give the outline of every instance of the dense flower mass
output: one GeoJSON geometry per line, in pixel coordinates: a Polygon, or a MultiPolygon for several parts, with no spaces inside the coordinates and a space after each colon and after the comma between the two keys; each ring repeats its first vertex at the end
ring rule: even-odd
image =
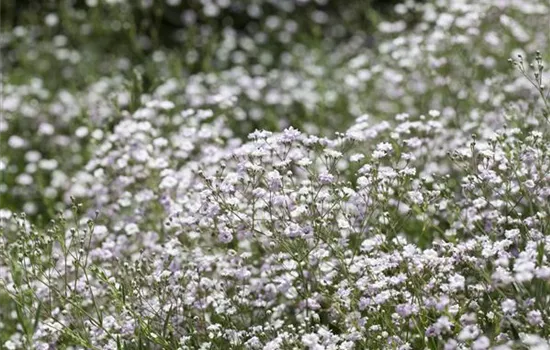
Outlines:
{"type": "Polygon", "coordinates": [[[398,2],[309,0],[165,0],[161,1],[89,0],[31,6],[8,1],[0,46],[3,55],[0,148],[0,349],[307,349],[311,350],[406,349],[550,349],[550,92],[550,76],[544,62],[550,57],[550,4],[545,0],[435,0],[398,2]]]}

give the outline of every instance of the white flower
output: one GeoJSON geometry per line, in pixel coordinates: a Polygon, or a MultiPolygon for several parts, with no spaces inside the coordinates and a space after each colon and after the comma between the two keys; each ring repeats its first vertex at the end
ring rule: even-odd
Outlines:
{"type": "Polygon", "coordinates": [[[27,143],[24,139],[16,135],[11,135],[8,140],[8,144],[11,148],[16,149],[26,147],[27,143]]]}
{"type": "Polygon", "coordinates": [[[11,340],[9,340],[4,343],[4,347],[8,350],[14,350],[18,348],[17,344],[11,340]]]}
{"type": "Polygon", "coordinates": [[[506,230],[505,233],[505,237],[508,239],[512,240],[512,241],[516,239],[520,234],[520,233],[519,229],[512,229],[510,230],[506,230]]]}
{"type": "Polygon", "coordinates": [[[386,142],[382,142],[377,145],[377,150],[384,152],[391,152],[393,149],[393,147],[390,143],[386,142]]]}
{"type": "Polygon", "coordinates": [[[483,208],[487,205],[487,201],[483,198],[476,198],[473,202],[474,207],[478,209],[482,209],[483,208]]]}
{"type": "Polygon", "coordinates": [[[49,171],[53,170],[57,168],[58,164],[57,160],[53,159],[41,159],[38,164],[39,168],[43,169],[44,170],[49,170],[49,171]]]}
{"type": "Polygon", "coordinates": [[[454,275],[449,278],[449,285],[450,287],[453,291],[464,290],[465,284],[465,278],[461,275],[457,273],[454,274],[454,275]]]}
{"type": "Polygon", "coordinates": [[[528,345],[530,350],[550,350],[550,345],[546,340],[542,338],[538,335],[532,334],[521,334],[521,340],[523,344],[528,345]]]}
{"type": "Polygon", "coordinates": [[[457,339],[461,341],[464,341],[476,339],[479,336],[480,332],[479,328],[475,325],[467,325],[462,329],[458,335],[457,339]]]}
{"type": "Polygon", "coordinates": [[[365,156],[362,154],[359,153],[351,155],[349,159],[351,163],[352,162],[358,162],[364,158],[365,156]]]}
{"type": "Polygon", "coordinates": [[[324,185],[328,184],[332,184],[330,183],[334,182],[334,176],[331,174],[325,172],[319,175],[319,179],[320,183],[324,185]]]}
{"type": "Polygon", "coordinates": [[[375,150],[372,154],[372,157],[376,159],[380,159],[384,158],[387,154],[386,152],[382,152],[382,151],[375,150]]]}
{"type": "Polygon", "coordinates": [[[501,307],[503,312],[506,314],[515,314],[516,310],[516,301],[511,299],[507,299],[501,303],[501,307]]]}
{"type": "Polygon", "coordinates": [[[327,149],[329,148],[325,149],[324,150],[324,154],[328,156],[328,157],[335,158],[337,159],[342,157],[342,153],[332,149],[327,149]]]}
{"type": "Polygon", "coordinates": [[[536,277],[545,280],[550,280],[550,267],[545,266],[543,267],[537,268],[535,272],[536,277]]]}
{"type": "Polygon", "coordinates": [[[55,130],[54,126],[48,123],[42,123],[39,125],[38,134],[45,135],[50,135],[54,134],[55,130]]]}
{"type": "Polygon", "coordinates": [[[486,350],[490,345],[490,339],[485,336],[481,336],[473,342],[472,346],[472,350],[486,350]]]}
{"type": "Polygon", "coordinates": [[[536,266],[535,262],[528,259],[524,257],[525,258],[520,258],[515,261],[514,266],[515,277],[516,281],[521,282],[527,282],[533,279],[536,266]]]}
{"type": "Polygon", "coordinates": [[[414,204],[420,205],[424,202],[424,198],[422,193],[418,191],[409,191],[408,194],[409,197],[414,204]]]}
{"type": "Polygon", "coordinates": [[[137,224],[133,223],[126,224],[124,228],[126,235],[131,236],[132,236],[138,233],[139,232],[139,228],[137,224]]]}
{"type": "Polygon", "coordinates": [[[159,186],[160,189],[169,189],[173,188],[178,184],[178,180],[172,176],[167,176],[163,178],[159,186]]]}
{"type": "Polygon", "coordinates": [[[538,310],[533,310],[527,313],[527,320],[530,325],[535,326],[542,326],[544,323],[542,316],[542,313],[538,310]]]}
{"type": "Polygon", "coordinates": [[[268,173],[267,172],[266,178],[268,186],[268,188],[272,191],[277,191],[281,189],[282,187],[282,177],[278,171],[276,170],[275,170],[268,173]]]}
{"type": "Polygon", "coordinates": [[[310,348],[314,348],[319,345],[318,342],[319,342],[319,338],[316,334],[312,333],[308,334],[306,334],[302,336],[302,343],[306,346],[310,348]]]}
{"type": "Polygon", "coordinates": [[[233,236],[231,232],[227,229],[223,228],[225,229],[220,229],[218,237],[221,243],[229,243],[233,240],[233,236]]]}
{"type": "Polygon", "coordinates": [[[89,132],[88,128],[84,126],[80,126],[82,127],[77,128],[75,132],[75,135],[79,138],[83,138],[87,136],[89,132]]]}
{"type": "Polygon", "coordinates": [[[16,179],[16,182],[21,185],[23,186],[27,186],[32,184],[34,181],[32,176],[26,173],[21,173],[23,174],[18,175],[16,179]]]}
{"type": "Polygon", "coordinates": [[[52,27],[56,26],[59,22],[59,18],[57,14],[53,13],[48,13],[50,14],[46,15],[44,21],[47,26],[52,27]]]}
{"type": "Polygon", "coordinates": [[[391,144],[387,142],[383,142],[378,144],[376,149],[373,153],[372,156],[376,159],[380,159],[385,157],[394,150],[391,144]]]}

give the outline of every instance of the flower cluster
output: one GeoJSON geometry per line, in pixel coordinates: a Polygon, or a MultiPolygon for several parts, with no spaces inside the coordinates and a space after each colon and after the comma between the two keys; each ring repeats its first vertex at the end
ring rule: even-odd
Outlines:
{"type": "Polygon", "coordinates": [[[397,5],[372,34],[362,29],[355,2],[347,10],[329,1],[189,1],[141,1],[91,1],[45,16],[43,24],[15,26],[0,44],[13,68],[3,88],[0,127],[0,172],[0,347],[8,349],[334,349],[550,349],[550,99],[543,59],[549,52],[547,24],[550,6],[543,1],[406,1],[397,5]],[[112,51],[102,48],[73,49],[105,32],[125,43],[112,51]],[[103,65],[81,80],[79,69],[95,58],[86,52],[109,52],[103,65]],[[75,79],[75,85],[55,86],[44,64],[63,65],[61,81],[75,79]],[[161,43],[162,22],[174,16],[186,26],[171,32],[171,39],[161,43]],[[21,68],[39,76],[23,83],[18,78],[21,68]],[[179,58],[172,41],[192,47],[179,58]],[[95,22],[83,15],[99,16],[103,13],[114,21],[95,22]],[[136,23],[121,20],[120,11],[129,9],[136,23]],[[76,27],[87,40],[71,36],[76,27]],[[20,55],[26,56],[20,66],[13,64],[20,55]],[[316,46],[306,42],[321,34],[316,46]]]}

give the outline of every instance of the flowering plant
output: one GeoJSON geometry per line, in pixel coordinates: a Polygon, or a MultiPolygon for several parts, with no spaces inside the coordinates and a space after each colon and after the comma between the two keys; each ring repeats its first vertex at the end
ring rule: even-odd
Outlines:
{"type": "Polygon", "coordinates": [[[540,30],[550,15],[550,5],[542,1],[433,1],[400,3],[375,23],[376,49],[363,45],[373,38],[358,29],[358,14],[339,19],[343,9],[326,1],[241,2],[169,0],[162,2],[86,1],[86,12],[76,5],[45,16],[43,25],[14,26],[2,46],[12,57],[38,42],[27,59],[56,65],[67,60],[63,79],[73,77],[79,84],[71,88],[43,80],[48,73],[23,61],[22,68],[38,76],[21,83],[17,64],[4,84],[0,133],[2,141],[0,199],[0,345],[7,349],[456,349],[550,349],[550,100],[543,58],[549,54],[548,33],[540,30]],[[124,74],[107,69],[90,70],[91,83],[74,70],[92,58],[67,48],[71,39],[85,52],[102,52],[70,36],[76,28],[90,37],[112,30],[141,55],[151,50],[151,58],[136,58],[118,47],[106,61],[119,65],[124,74]],[[218,44],[213,52],[199,45],[186,54],[184,68],[177,68],[176,49],[160,43],[159,27],[139,16],[161,19],[172,8],[186,26],[171,33],[175,39],[191,44],[203,37],[218,44]],[[135,5],[132,15],[148,23],[137,30],[117,13],[135,5]],[[120,25],[85,19],[81,13],[99,14],[98,10],[116,18],[120,25]],[[260,21],[240,31],[236,22],[244,13],[260,21]],[[299,29],[319,43],[307,46],[299,29]],[[37,34],[16,45],[13,41],[28,32],[37,34]],[[55,58],[39,58],[31,53],[50,52],[55,58]],[[126,54],[140,62],[133,70],[126,54]],[[210,63],[197,69],[198,56],[210,63]],[[292,15],[296,7],[308,20],[292,15]]]}

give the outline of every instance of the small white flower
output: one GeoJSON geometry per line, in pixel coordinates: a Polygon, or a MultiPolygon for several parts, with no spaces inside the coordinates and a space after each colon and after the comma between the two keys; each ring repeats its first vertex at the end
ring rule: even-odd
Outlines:
{"type": "Polygon", "coordinates": [[[542,313],[538,310],[533,310],[527,313],[527,320],[530,325],[535,326],[542,326],[544,323],[542,316],[542,313]]]}
{"type": "Polygon", "coordinates": [[[88,128],[84,126],[80,126],[82,127],[77,128],[75,132],[75,135],[79,138],[83,138],[87,136],[89,132],[88,128]]]}
{"type": "Polygon", "coordinates": [[[351,155],[349,159],[351,163],[352,162],[358,162],[364,158],[365,156],[362,154],[359,153],[351,155]]]}
{"type": "Polygon", "coordinates": [[[465,278],[461,275],[457,273],[454,274],[454,275],[449,278],[449,285],[450,287],[453,291],[464,290],[465,286],[465,278]]]}
{"type": "Polygon", "coordinates": [[[324,150],[324,154],[329,157],[338,159],[342,157],[342,153],[332,149],[328,149],[328,148],[324,150]]]}
{"type": "Polygon", "coordinates": [[[472,346],[472,350],[485,350],[489,348],[490,344],[490,339],[485,336],[481,336],[473,342],[472,346]]]}
{"type": "Polygon", "coordinates": [[[53,159],[43,159],[39,161],[38,165],[41,169],[50,171],[56,169],[58,165],[58,164],[57,160],[53,159]]]}
{"type": "Polygon", "coordinates": [[[515,314],[516,310],[516,306],[517,304],[515,300],[509,299],[507,299],[501,303],[501,306],[502,310],[505,314],[509,314],[511,315],[515,314]]]}
{"type": "Polygon", "coordinates": [[[11,148],[15,149],[19,149],[25,147],[26,147],[27,143],[24,139],[16,135],[11,135],[8,140],[8,144],[11,148]]]}
{"type": "Polygon", "coordinates": [[[529,189],[533,189],[535,186],[535,182],[531,179],[528,180],[524,182],[525,187],[527,187],[529,189]]]}
{"type": "Polygon", "coordinates": [[[224,229],[220,229],[218,236],[220,242],[225,243],[225,244],[229,243],[233,240],[233,236],[231,232],[227,229],[223,228],[224,229]]]}
{"type": "Polygon", "coordinates": [[[282,177],[278,171],[276,170],[275,170],[268,173],[267,172],[266,178],[268,186],[268,188],[272,191],[277,191],[281,189],[282,187],[282,177]]]}
{"type": "Polygon", "coordinates": [[[319,182],[324,185],[330,184],[334,182],[334,176],[331,174],[327,173],[323,173],[319,175],[319,182]]]}
{"type": "Polygon", "coordinates": [[[124,228],[126,235],[131,236],[132,236],[138,233],[139,232],[139,228],[137,224],[133,223],[126,224],[124,228]]]}
{"type": "Polygon", "coordinates": [[[52,27],[56,26],[59,22],[59,18],[55,13],[51,13],[47,15],[46,14],[44,21],[47,26],[52,27]]]}
{"type": "Polygon", "coordinates": [[[159,186],[160,189],[169,189],[174,188],[178,183],[178,181],[175,177],[171,176],[167,176],[163,178],[159,186]]]}
{"type": "Polygon", "coordinates": [[[424,202],[424,198],[422,193],[418,191],[409,191],[408,194],[409,197],[414,204],[420,205],[424,202]]]}
{"type": "Polygon", "coordinates": [[[457,339],[460,341],[466,341],[475,339],[479,336],[480,332],[479,328],[475,325],[467,325],[462,329],[458,335],[457,339]]]}

